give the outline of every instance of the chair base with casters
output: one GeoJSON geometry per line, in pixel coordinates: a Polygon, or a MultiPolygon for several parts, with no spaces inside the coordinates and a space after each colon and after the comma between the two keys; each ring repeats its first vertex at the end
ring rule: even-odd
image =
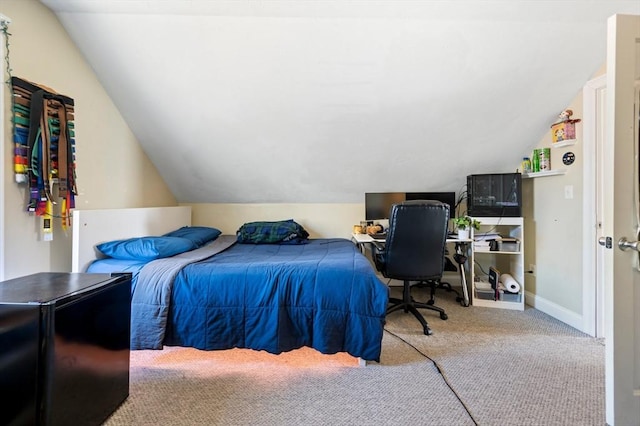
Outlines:
{"type": "MultiPolygon", "coordinates": [[[[450,283],[437,280],[429,282],[422,281],[415,285],[417,287],[423,288],[428,286],[430,289],[430,299],[426,303],[432,306],[435,302],[435,293],[437,289],[444,290],[448,292],[452,292],[456,294],[456,302],[461,303],[464,307],[464,299],[457,290],[452,287],[450,283]]],[[[446,257],[444,270],[451,272],[458,272],[458,269],[448,257],[446,257]]]]}
{"type": "Polygon", "coordinates": [[[440,282],[434,285],[431,285],[430,299],[426,303],[430,305],[433,305],[435,301],[435,290],[438,289],[444,290],[448,292],[452,292],[456,294],[456,302],[461,303],[464,307],[463,299],[460,294],[456,289],[452,288],[451,284],[447,282],[440,282]]]}
{"type": "Polygon", "coordinates": [[[389,298],[390,305],[386,311],[387,315],[398,310],[403,309],[405,313],[411,312],[418,320],[422,324],[424,333],[426,335],[431,335],[432,333],[425,318],[423,316],[417,309],[427,309],[439,312],[441,320],[447,320],[448,316],[442,308],[427,303],[415,302],[411,295],[411,282],[406,280],[405,279],[403,287],[403,299],[393,298],[389,298]]]}

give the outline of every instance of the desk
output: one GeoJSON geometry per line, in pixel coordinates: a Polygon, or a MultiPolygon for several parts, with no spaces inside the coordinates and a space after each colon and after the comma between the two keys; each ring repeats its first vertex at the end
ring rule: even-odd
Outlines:
{"type": "MultiPolygon", "coordinates": [[[[352,241],[359,246],[372,243],[375,241],[385,244],[385,239],[374,239],[371,235],[367,234],[357,234],[353,233],[351,237],[352,241]]],[[[456,237],[451,238],[447,238],[446,241],[448,243],[459,243],[468,244],[473,242],[472,238],[460,240],[456,237]]]]}
{"type": "MultiPolygon", "coordinates": [[[[455,244],[455,251],[454,260],[458,263],[463,296],[462,305],[468,307],[470,303],[464,264],[466,263],[467,258],[466,253],[470,244],[474,241],[471,238],[467,239],[459,239],[454,237],[445,239],[447,244],[455,244]]],[[[366,245],[373,244],[373,241],[384,244],[386,239],[374,239],[371,235],[365,234],[357,234],[353,233],[351,239],[360,249],[364,255],[366,245]]]]}

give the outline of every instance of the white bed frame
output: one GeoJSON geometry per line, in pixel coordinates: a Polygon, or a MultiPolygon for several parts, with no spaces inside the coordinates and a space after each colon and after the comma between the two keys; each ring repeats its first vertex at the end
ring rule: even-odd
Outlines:
{"type": "Polygon", "coordinates": [[[191,206],[178,206],[176,207],[164,207],[90,210],[73,210],[72,241],[72,272],[84,272],[90,263],[101,256],[95,249],[96,244],[108,241],[135,237],[161,235],[184,226],[191,226],[191,206]]]}

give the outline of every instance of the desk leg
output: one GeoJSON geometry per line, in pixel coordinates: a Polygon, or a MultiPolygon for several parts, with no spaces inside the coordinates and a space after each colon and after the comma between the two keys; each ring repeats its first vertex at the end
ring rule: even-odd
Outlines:
{"type": "Polygon", "coordinates": [[[470,304],[470,302],[467,285],[466,276],[464,265],[467,260],[467,256],[463,253],[465,253],[467,247],[466,243],[456,243],[456,254],[454,255],[454,259],[459,266],[460,276],[462,286],[463,296],[461,303],[464,307],[468,307],[470,304]]]}
{"type": "Polygon", "coordinates": [[[359,249],[362,254],[365,255],[366,253],[365,244],[367,243],[363,243],[358,241],[353,237],[352,236],[351,240],[359,249]]]}

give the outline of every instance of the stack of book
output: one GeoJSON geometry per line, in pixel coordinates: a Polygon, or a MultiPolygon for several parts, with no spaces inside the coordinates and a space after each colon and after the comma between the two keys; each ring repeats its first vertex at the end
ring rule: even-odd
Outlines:
{"type": "Polygon", "coordinates": [[[488,239],[483,241],[474,241],[474,250],[477,251],[490,251],[491,249],[491,243],[488,239]]]}
{"type": "Polygon", "coordinates": [[[484,232],[480,233],[476,233],[474,236],[474,251],[487,251],[496,250],[497,245],[496,241],[501,239],[500,234],[492,232],[484,232]]]}

